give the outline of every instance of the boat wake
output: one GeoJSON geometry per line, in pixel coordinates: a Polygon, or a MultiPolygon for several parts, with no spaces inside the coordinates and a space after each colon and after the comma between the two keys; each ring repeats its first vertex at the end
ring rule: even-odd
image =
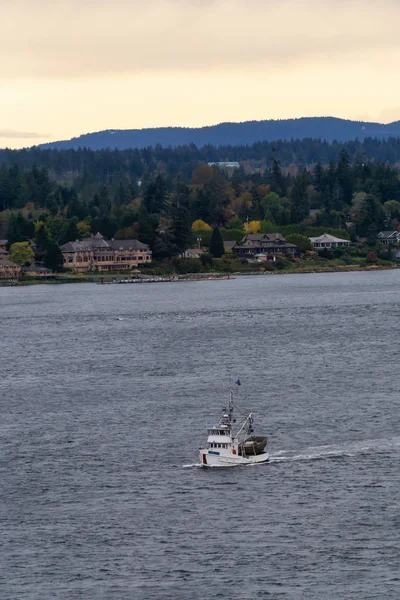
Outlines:
{"type": "Polygon", "coordinates": [[[350,442],[339,445],[331,445],[312,447],[308,447],[301,454],[297,454],[287,451],[280,451],[270,456],[270,462],[298,461],[317,460],[345,457],[355,457],[360,454],[379,453],[391,453],[400,450],[400,437],[393,438],[385,439],[367,440],[355,442],[350,442]]]}

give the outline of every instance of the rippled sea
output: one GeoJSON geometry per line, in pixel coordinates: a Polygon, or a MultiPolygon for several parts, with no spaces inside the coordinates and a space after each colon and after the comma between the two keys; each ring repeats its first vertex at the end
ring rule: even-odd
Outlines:
{"type": "Polygon", "coordinates": [[[400,393],[399,358],[400,270],[383,272],[250,277],[233,280],[141,285],[107,285],[85,284],[0,288],[1,380],[0,455],[0,600],[126,600],[278,599],[333,600],[400,599],[400,393]],[[240,377],[239,406],[255,412],[257,432],[269,434],[270,464],[230,469],[199,469],[198,448],[206,440],[205,422],[212,423],[227,400],[229,385],[240,377]]]}

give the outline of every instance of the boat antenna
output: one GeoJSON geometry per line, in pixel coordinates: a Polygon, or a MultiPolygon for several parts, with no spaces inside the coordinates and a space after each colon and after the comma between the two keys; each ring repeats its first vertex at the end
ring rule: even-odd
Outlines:
{"type": "Polygon", "coordinates": [[[241,383],[239,376],[235,382],[236,387],[237,385],[237,397],[239,397],[239,387],[241,384],[241,383]]]}

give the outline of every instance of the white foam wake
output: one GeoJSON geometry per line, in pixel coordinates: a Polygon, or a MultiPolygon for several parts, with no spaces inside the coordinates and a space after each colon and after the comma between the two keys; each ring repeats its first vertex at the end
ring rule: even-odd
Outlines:
{"type": "Polygon", "coordinates": [[[296,461],[307,460],[316,460],[325,458],[346,457],[353,457],[365,453],[375,453],[394,452],[400,450],[400,437],[352,442],[348,442],[343,444],[312,447],[306,448],[303,453],[299,454],[290,453],[289,451],[280,451],[270,456],[270,462],[296,461]]]}

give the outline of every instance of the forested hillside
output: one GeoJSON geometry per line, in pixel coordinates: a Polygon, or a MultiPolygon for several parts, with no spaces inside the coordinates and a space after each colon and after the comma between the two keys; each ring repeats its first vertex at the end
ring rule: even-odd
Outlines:
{"type": "Polygon", "coordinates": [[[245,222],[253,230],[311,235],[330,229],[341,230],[341,236],[364,236],[374,240],[378,231],[384,228],[397,228],[400,220],[400,181],[397,169],[379,160],[378,156],[392,154],[393,162],[399,157],[400,144],[399,140],[354,142],[344,145],[310,141],[282,143],[273,146],[259,143],[251,148],[223,148],[223,155],[219,149],[210,147],[200,150],[193,146],[174,149],[153,149],[122,151],[2,151],[0,158],[0,237],[9,239],[9,244],[33,238],[44,253],[47,244],[62,244],[100,231],[105,237],[136,238],[151,246],[155,259],[169,258],[191,246],[200,237],[202,244],[208,244],[212,228],[218,226],[225,240],[237,240],[243,236],[245,222]],[[229,175],[224,171],[206,164],[211,159],[227,158],[240,159],[241,167],[229,175]],[[249,167],[249,161],[261,161],[263,168],[249,167]],[[311,153],[314,164],[306,169],[303,162],[311,161],[311,153]],[[298,169],[286,168],[294,163],[298,169]],[[373,161],[367,151],[376,155],[373,161]],[[195,232],[191,225],[197,220],[195,232]]]}
{"type": "Polygon", "coordinates": [[[259,142],[281,139],[287,140],[294,139],[314,138],[329,141],[348,141],[357,138],[361,140],[367,137],[374,137],[382,139],[400,135],[400,122],[385,124],[346,120],[332,117],[306,117],[297,119],[254,121],[238,123],[223,123],[216,125],[197,128],[169,127],[129,130],[109,130],[87,134],[68,140],[43,144],[42,148],[65,149],[77,149],[82,146],[95,150],[110,148],[122,149],[152,147],[159,145],[164,147],[194,144],[199,147],[210,145],[218,146],[233,145],[250,145],[259,142]]]}

